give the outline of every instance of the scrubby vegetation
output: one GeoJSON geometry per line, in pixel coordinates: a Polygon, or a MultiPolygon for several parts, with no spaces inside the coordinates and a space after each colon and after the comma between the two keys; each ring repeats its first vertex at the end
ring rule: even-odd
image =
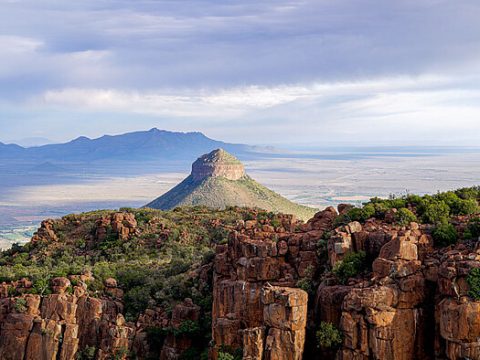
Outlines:
{"type": "Polygon", "coordinates": [[[127,240],[122,240],[108,232],[105,241],[87,246],[86,236],[93,235],[95,223],[98,219],[111,213],[107,211],[99,211],[76,215],[69,215],[54,223],[55,231],[59,238],[57,242],[43,243],[30,243],[23,246],[16,245],[0,254],[0,281],[14,281],[27,277],[34,283],[31,292],[45,295],[50,292],[49,283],[51,278],[91,272],[96,279],[88,284],[89,290],[93,295],[103,290],[105,279],[112,277],[118,280],[119,285],[125,292],[125,306],[127,317],[132,320],[141,312],[151,306],[160,305],[167,309],[172,308],[174,303],[187,297],[193,298],[196,303],[210,310],[211,292],[208,288],[201,288],[191,274],[192,270],[210,261],[213,255],[213,244],[227,242],[228,227],[233,228],[237,221],[259,216],[274,220],[276,215],[265,212],[234,208],[221,211],[215,211],[202,207],[180,208],[168,212],[146,209],[121,209],[133,212],[138,223],[138,230],[136,235],[127,240]]]}
{"type": "Polygon", "coordinates": [[[464,233],[464,235],[463,235],[465,239],[478,239],[480,236],[480,217],[475,217],[471,219],[470,219],[468,223],[467,228],[464,233]]]}
{"type": "Polygon", "coordinates": [[[243,353],[242,349],[234,349],[228,346],[222,345],[218,355],[218,360],[241,360],[243,357],[243,353]]]}
{"type": "Polygon", "coordinates": [[[319,328],[319,329],[316,333],[317,343],[318,347],[329,349],[338,347],[342,344],[343,338],[341,331],[335,327],[332,323],[321,322],[319,328]]]}
{"type": "MultiPolygon", "coordinates": [[[[135,321],[138,315],[148,308],[161,307],[168,312],[178,303],[189,297],[202,308],[201,317],[198,322],[185,322],[177,329],[149,329],[158,336],[148,337],[162,340],[169,332],[177,337],[185,335],[195,340],[192,349],[183,355],[183,359],[200,359],[210,339],[211,325],[210,315],[212,304],[212,292],[210,281],[202,282],[196,274],[203,265],[210,264],[214,254],[214,245],[228,242],[228,235],[238,222],[255,219],[264,224],[281,226],[276,214],[266,211],[232,207],[222,211],[216,211],[200,206],[166,211],[147,209],[120,209],[134,214],[137,222],[136,232],[127,239],[121,239],[108,224],[103,241],[93,240],[99,219],[108,218],[112,211],[98,211],[76,215],[69,215],[52,223],[58,241],[41,241],[20,246],[16,245],[0,254],[0,281],[16,281],[26,277],[34,284],[28,291],[32,293],[44,295],[51,293],[50,282],[52,278],[91,273],[94,278],[86,284],[91,295],[104,295],[105,279],[115,278],[124,293],[125,316],[127,320],[135,321]]],[[[91,357],[92,349],[85,349],[80,352],[83,360],[91,357]]],[[[25,306],[20,298],[15,306],[18,312],[23,311],[25,306]]],[[[206,266],[204,271],[210,272],[211,277],[211,267],[206,266]]]]}
{"type": "Polygon", "coordinates": [[[391,196],[387,199],[373,198],[361,208],[355,208],[351,209],[336,220],[339,225],[353,221],[358,221],[363,222],[370,218],[384,219],[389,210],[396,209],[395,221],[403,225],[410,221],[420,221],[424,223],[436,224],[447,223],[452,216],[471,215],[479,212],[480,187],[473,187],[469,188],[464,188],[454,191],[443,192],[433,195],[428,195],[420,196],[411,194],[399,197],[391,196]]]}
{"type": "Polygon", "coordinates": [[[400,208],[395,214],[394,216],[395,222],[401,225],[405,226],[411,223],[412,222],[414,222],[418,221],[417,218],[413,212],[406,208],[400,208]]]}
{"type": "Polygon", "coordinates": [[[305,277],[304,277],[297,281],[297,282],[296,286],[301,289],[305,291],[312,297],[315,293],[316,289],[316,285],[319,285],[314,282],[315,273],[315,269],[311,266],[310,266],[306,269],[305,273],[305,277]]]}
{"type": "Polygon", "coordinates": [[[441,223],[435,227],[432,233],[433,238],[436,246],[448,246],[456,243],[458,239],[458,234],[456,228],[452,224],[446,223],[441,223]]]}
{"type": "Polygon", "coordinates": [[[342,261],[337,262],[337,263],[333,269],[333,273],[338,279],[341,283],[345,283],[348,279],[353,277],[357,275],[366,269],[366,254],[363,250],[359,252],[355,252],[347,253],[342,261]]]}
{"type": "Polygon", "coordinates": [[[471,269],[469,274],[467,278],[467,280],[469,287],[469,296],[473,298],[475,300],[480,300],[480,268],[474,268],[472,269],[471,269]]]}

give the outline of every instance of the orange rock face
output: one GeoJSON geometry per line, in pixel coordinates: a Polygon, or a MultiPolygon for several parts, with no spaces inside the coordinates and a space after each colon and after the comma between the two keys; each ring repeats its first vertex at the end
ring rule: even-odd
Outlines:
{"type": "Polygon", "coordinates": [[[57,241],[58,239],[53,228],[54,221],[52,220],[46,220],[41,223],[41,227],[38,230],[33,236],[32,239],[32,243],[44,241],[47,242],[57,241]]]}
{"type": "Polygon", "coordinates": [[[329,259],[331,263],[337,263],[345,252],[362,250],[373,256],[372,273],[347,285],[334,285],[322,284],[318,289],[315,303],[316,321],[325,321],[335,324],[343,333],[343,345],[334,353],[324,358],[349,359],[389,359],[393,360],[422,359],[480,359],[480,346],[477,340],[480,336],[479,303],[468,297],[469,288],[466,278],[471,268],[480,267],[480,257],[475,250],[458,244],[459,250],[440,249],[434,251],[428,230],[414,223],[402,229],[380,223],[368,222],[361,229],[350,225],[337,229],[329,246],[329,259]],[[362,241],[355,241],[359,233],[362,241]],[[383,244],[380,248],[375,244],[383,244]]]}
{"type": "Polygon", "coordinates": [[[330,208],[316,215],[314,219],[303,225],[302,232],[288,232],[283,229],[296,229],[291,222],[282,224],[283,230],[277,232],[271,227],[258,227],[255,221],[248,221],[231,234],[228,245],[217,247],[215,262],[213,316],[212,326],[215,359],[221,347],[242,348],[245,359],[301,359],[303,354],[307,319],[307,308],[308,296],[306,292],[296,287],[298,280],[315,273],[319,265],[317,253],[317,244],[324,232],[331,228],[336,213],[334,209],[330,208]]]}
{"type": "Polygon", "coordinates": [[[84,295],[84,291],[73,291],[83,295],[67,294],[66,290],[70,285],[70,281],[65,278],[57,278],[52,280],[52,287],[54,294],[42,297],[38,295],[26,295],[16,298],[6,298],[0,299],[3,305],[1,309],[0,346],[0,359],[55,359],[74,360],[77,352],[88,346],[94,346],[97,350],[96,354],[98,359],[105,359],[123,347],[128,348],[133,329],[126,326],[122,314],[122,305],[111,301],[92,298],[84,295]]]}
{"type": "MultiPolygon", "coordinates": [[[[338,212],[329,207],[306,223],[298,223],[293,216],[280,216],[275,226],[264,220],[245,220],[229,227],[230,234],[227,244],[216,246],[215,260],[199,267],[191,274],[208,289],[213,289],[211,359],[217,359],[224,348],[242,349],[244,360],[315,360],[332,359],[357,360],[384,359],[389,360],[480,359],[480,302],[472,299],[467,278],[472,268],[480,268],[480,251],[477,243],[466,243],[434,250],[430,227],[414,223],[404,226],[394,225],[394,210],[385,221],[370,219],[364,223],[352,222],[334,229],[333,224],[338,212]],[[369,269],[341,283],[330,269],[344,260],[347,253],[365,251],[369,269]],[[315,335],[321,321],[333,324],[342,334],[339,346],[328,349],[317,346],[315,335]]],[[[33,283],[27,279],[0,284],[0,359],[13,360],[19,359],[73,360],[85,349],[93,348],[95,359],[126,359],[127,353],[134,353],[138,359],[152,358],[147,337],[151,328],[168,330],[155,357],[164,360],[179,360],[195,342],[181,329],[187,320],[194,323],[208,311],[187,299],[167,311],[158,307],[146,310],[135,323],[126,323],[123,314],[123,292],[113,278],[106,279],[104,292],[97,297],[89,297],[85,283],[93,279],[91,273],[51,279],[53,294],[44,296],[30,294],[33,283]],[[11,298],[12,289],[19,295],[11,298]]],[[[128,213],[116,213],[97,221],[90,241],[104,241],[112,235],[119,240],[128,238],[137,232],[135,218],[128,213]]],[[[47,221],[36,234],[36,241],[57,241],[54,224],[47,221]]]]}
{"type": "Polygon", "coordinates": [[[134,214],[126,212],[118,212],[102,218],[97,221],[95,225],[95,236],[89,239],[91,243],[96,242],[102,242],[106,240],[108,236],[113,236],[121,240],[126,240],[131,236],[136,233],[137,222],[135,218],[134,214]]]}

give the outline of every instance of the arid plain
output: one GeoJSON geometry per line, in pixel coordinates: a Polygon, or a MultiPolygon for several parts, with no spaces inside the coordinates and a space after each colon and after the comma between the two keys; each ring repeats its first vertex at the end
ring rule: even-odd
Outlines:
{"type": "MultiPolygon", "coordinates": [[[[455,148],[427,151],[410,151],[404,148],[393,151],[365,151],[356,153],[340,151],[309,155],[298,153],[283,157],[272,157],[244,162],[250,176],[275,191],[296,202],[318,208],[345,202],[359,204],[374,196],[387,197],[392,194],[398,196],[408,193],[432,193],[477,184],[480,177],[480,150],[455,148]]],[[[49,181],[47,174],[41,184],[33,180],[18,186],[0,183],[0,246],[5,247],[14,242],[26,242],[43,218],[59,217],[69,213],[100,209],[127,207],[140,207],[171,188],[185,177],[190,171],[189,164],[172,167],[126,166],[123,174],[116,168],[112,176],[85,173],[49,181]]]]}

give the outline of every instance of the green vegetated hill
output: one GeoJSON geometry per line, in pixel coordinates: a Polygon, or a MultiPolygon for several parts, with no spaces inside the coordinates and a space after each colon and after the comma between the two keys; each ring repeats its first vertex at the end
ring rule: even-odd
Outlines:
{"type": "Polygon", "coordinates": [[[219,149],[202,156],[192,165],[192,173],[178,185],[146,206],[152,208],[167,210],[180,206],[191,206],[202,205],[217,209],[224,209],[229,206],[254,207],[270,211],[296,215],[300,219],[307,220],[312,217],[317,210],[309,207],[297,204],[289,200],[260,184],[247,175],[241,162],[232,155],[223,150],[219,149]]]}
{"type": "MultiPolygon", "coordinates": [[[[65,216],[61,219],[44,221],[30,243],[23,246],[14,244],[12,248],[0,253],[0,281],[8,284],[25,278],[32,282],[32,287],[16,293],[15,286],[9,289],[9,296],[13,297],[28,293],[46,296],[52,293],[50,285],[53,279],[59,277],[70,277],[86,273],[89,296],[105,298],[107,279],[114,278],[124,293],[123,299],[125,320],[133,322],[147,309],[163,308],[170,315],[175,305],[188,298],[201,307],[201,314],[192,331],[196,344],[189,359],[199,359],[201,350],[204,358],[211,336],[211,325],[213,260],[216,245],[227,243],[229,234],[240,223],[254,219],[260,228],[264,224],[281,228],[281,214],[254,209],[230,207],[220,211],[201,206],[179,208],[169,211],[124,208],[119,211],[105,210],[65,216]],[[130,229],[123,237],[118,228],[130,229]]],[[[170,329],[148,329],[153,337],[148,339],[154,358],[158,358],[162,339],[169,334],[170,329]]],[[[71,280],[74,286],[78,280],[71,280]]]]}
{"type": "Polygon", "coordinates": [[[248,176],[245,176],[238,180],[231,180],[221,177],[216,177],[206,178],[196,182],[191,175],[177,186],[159,198],[147,205],[147,207],[162,209],[170,209],[180,206],[189,206],[204,205],[216,209],[224,209],[229,206],[234,206],[256,207],[262,209],[266,209],[270,211],[294,214],[301,219],[306,220],[312,217],[316,211],[315,209],[296,204],[283,197],[255,181],[248,176]]]}
{"type": "Polygon", "coordinates": [[[104,238],[99,238],[97,234],[101,219],[109,219],[118,212],[106,210],[69,215],[57,220],[50,221],[52,230],[56,235],[56,240],[44,236],[23,246],[16,245],[0,254],[0,282],[18,280],[24,277],[29,278],[34,282],[34,291],[40,292],[43,284],[54,277],[91,272],[95,279],[88,287],[92,294],[102,290],[105,279],[111,277],[118,279],[125,290],[126,313],[132,319],[153,302],[170,308],[175,299],[181,300],[188,297],[208,300],[208,290],[202,294],[192,282],[189,272],[208,262],[212,257],[215,244],[226,242],[229,231],[233,228],[238,220],[275,215],[246,209],[234,208],[218,211],[200,207],[180,208],[170,211],[164,211],[149,209],[122,209],[120,213],[133,214],[136,222],[135,233],[127,238],[121,239],[109,223],[104,227],[106,232],[104,238]]]}

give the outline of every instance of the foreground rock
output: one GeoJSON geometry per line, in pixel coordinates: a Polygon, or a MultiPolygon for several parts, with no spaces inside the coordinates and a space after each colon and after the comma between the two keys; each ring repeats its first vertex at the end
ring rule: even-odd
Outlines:
{"type": "Polygon", "coordinates": [[[257,223],[247,222],[238,227],[230,236],[228,245],[217,246],[213,292],[214,298],[212,317],[212,327],[214,346],[213,356],[215,360],[223,347],[243,349],[244,359],[302,359],[304,348],[308,309],[308,295],[305,291],[295,288],[299,280],[311,274],[315,274],[319,265],[316,245],[325,232],[331,227],[336,214],[334,209],[330,208],[320,213],[305,226],[303,232],[292,232],[296,227],[293,218],[284,218],[280,232],[268,226],[261,226],[257,223]]]}

